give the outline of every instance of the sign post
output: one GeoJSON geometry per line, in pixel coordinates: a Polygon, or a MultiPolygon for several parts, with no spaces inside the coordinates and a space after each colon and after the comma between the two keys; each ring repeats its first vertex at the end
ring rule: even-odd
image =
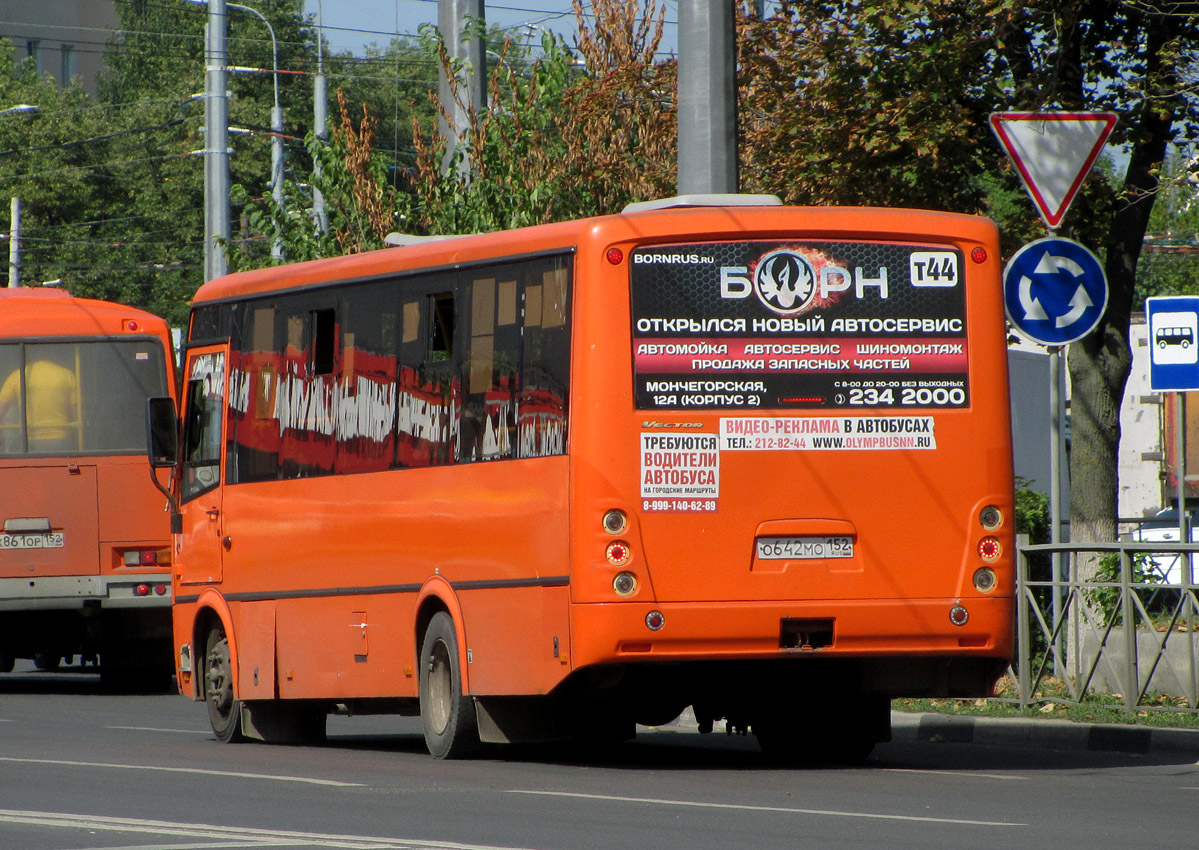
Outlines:
{"type": "MultiPolygon", "coordinates": [[[[1005,301],[1009,317],[1024,336],[1049,346],[1053,385],[1051,400],[1055,412],[1051,427],[1051,464],[1053,475],[1050,487],[1051,543],[1060,543],[1061,414],[1058,395],[1061,378],[1060,347],[1092,331],[1107,306],[1107,280],[1094,255],[1077,243],[1044,245],[1050,240],[1038,240],[1016,253],[1005,272],[1005,301]],[[1049,248],[1038,257],[1024,252],[1049,248]]],[[[1049,231],[1057,229],[1117,122],[1114,113],[1028,112],[1003,112],[990,115],[991,129],[1012,162],[1049,231]]],[[[1060,590],[1054,586],[1054,622],[1062,616],[1060,590]]],[[[1054,580],[1061,579],[1061,555],[1054,554],[1054,580]]],[[[1062,675],[1062,669],[1055,652],[1055,674],[1062,675]]]]}
{"type": "MultiPolygon", "coordinates": [[[[1186,392],[1199,390],[1199,297],[1185,296],[1160,296],[1145,299],[1150,349],[1150,388],[1156,392],[1175,392],[1174,418],[1176,478],[1179,532],[1179,542],[1190,541],[1185,499],[1185,441],[1183,408],[1186,392]]],[[[1190,554],[1184,554],[1182,577],[1191,576],[1190,554]]]]}

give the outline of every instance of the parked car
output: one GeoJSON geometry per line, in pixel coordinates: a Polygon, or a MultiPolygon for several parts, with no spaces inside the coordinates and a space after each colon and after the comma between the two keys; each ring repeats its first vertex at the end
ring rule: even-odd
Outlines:
{"type": "MultiPolygon", "coordinates": [[[[1167,508],[1158,512],[1151,518],[1143,522],[1131,533],[1131,540],[1135,542],[1152,542],[1175,543],[1179,542],[1179,517],[1177,508],[1167,508]]],[[[1187,560],[1179,556],[1167,553],[1155,554],[1147,552],[1155,579],[1163,583],[1180,584],[1182,580],[1181,565],[1187,560]]],[[[1189,516],[1189,537],[1191,542],[1199,542],[1199,510],[1187,512],[1189,516]]],[[[1199,554],[1190,558],[1190,578],[1193,585],[1199,574],[1199,554]]]]}

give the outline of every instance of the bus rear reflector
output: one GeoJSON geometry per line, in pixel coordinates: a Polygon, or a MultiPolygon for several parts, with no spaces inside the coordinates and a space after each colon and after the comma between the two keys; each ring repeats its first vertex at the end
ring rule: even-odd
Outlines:
{"type": "Polygon", "coordinates": [[[610,248],[607,252],[606,256],[609,263],[613,265],[618,265],[623,262],[624,256],[623,251],[618,248],[610,248]]]}
{"type": "Polygon", "coordinates": [[[134,596],[142,597],[150,595],[151,591],[150,585],[142,583],[135,586],[134,591],[134,596]]]}

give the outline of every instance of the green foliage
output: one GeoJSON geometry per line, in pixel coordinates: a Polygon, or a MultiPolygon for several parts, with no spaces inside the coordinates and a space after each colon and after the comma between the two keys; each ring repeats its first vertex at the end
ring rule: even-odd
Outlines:
{"type": "Polygon", "coordinates": [[[1015,497],[1016,533],[1027,534],[1032,544],[1050,543],[1051,521],[1048,496],[1029,488],[1029,482],[1024,479],[1017,479],[1017,487],[1015,497]]]}
{"type": "MultiPolygon", "coordinates": [[[[1087,580],[1099,586],[1082,592],[1089,607],[1101,614],[1103,623],[1121,627],[1124,623],[1123,610],[1122,566],[1120,553],[1112,552],[1100,559],[1094,574],[1087,580]]],[[[1146,553],[1136,553],[1130,557],[1129,585],[1152,585],[1160,582],[1161,578],[1152,569],[1152,559],[1146,553]]],[[[1130,587],[1129,592],[1136,594],[1150,614],[1172,610],[1177,595],[1163,593],[1150,586],[1140,588],[1130,587]]],[[[1134,611],[1134,620],[1138,617],[1134,611]]]]}

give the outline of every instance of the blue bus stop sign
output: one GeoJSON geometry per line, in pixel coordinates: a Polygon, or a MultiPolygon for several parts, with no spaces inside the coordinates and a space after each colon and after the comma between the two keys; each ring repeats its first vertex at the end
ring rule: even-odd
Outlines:
{"type": "Polygon", "coordinates": [[[1150,388],[1155,391],[1199,391],[1199,297],[1187,296],[1158,296],[1147,298],[1145,302],[1150,346],[1150,388]]]}
{"type": "Polygon", "coordinates": [[[1080,339],[1095,327],[1106,309],[1108,294],[1107,277],[1095,255],[1082,245],[1072,240],[1056,237],[1046,237],[1023,246],[1009,261],[1004,272],[1004,299],[1008,317],[1019,332],[1033,341],[1046,345],[1063,345],[1080,339]]]}

